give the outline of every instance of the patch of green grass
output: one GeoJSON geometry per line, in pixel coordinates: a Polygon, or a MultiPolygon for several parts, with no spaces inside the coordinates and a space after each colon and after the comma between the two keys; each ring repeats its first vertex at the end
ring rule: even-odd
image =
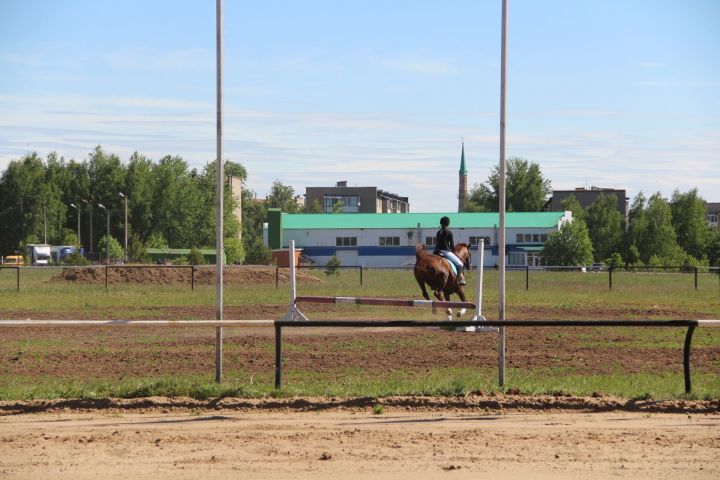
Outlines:
{"type": "MultiPolygon", "coordinates": [[[[284,371],[284,387],[280,390],[274,390],[272,373],[250,374],[246,372],[227,372],[224,383],[216,384],[210,375],[195,375],[129,378],[118,381],[99,379],[80,380],[30,377],[24,378],[0,379],[0,400],[18,400],[64,398],[93,398],[112,397],[131,398],[153,396],[187,396],[193,398],[235,397],[254,398],[266,396],[279,397],[302,396],[383,397],[397,395],[436,396],[462,396],[481,391],[487,393],[502,391],[497,384],[495,369],[433,369],[427,372],[395,371],[388,375],[354,368],[332,373],[322,373],[296,370],[284,371]]],[[[561,369],[508,369],[505,388],[525,394],[566,394],[586,396],[598,393],[629,398],[650,398],[658,400],[675,398],[720,399],[720,377],[711,373],[694,374],[693,394],[685,396],[682,374],[649,374],[569,375],[561,369]]]]}

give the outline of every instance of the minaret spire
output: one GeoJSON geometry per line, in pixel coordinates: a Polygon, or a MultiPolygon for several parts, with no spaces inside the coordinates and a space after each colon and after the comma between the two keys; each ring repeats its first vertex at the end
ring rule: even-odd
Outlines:
{"type": "Polygon", "coordinates": [[[459,181],[458,204],[458,212],[463,212],[465,209],[465,205],[467,194],[467,172],[465,160],[464,145],[464,138],[462,139],[461,160],[459,174],[459,181]]]}

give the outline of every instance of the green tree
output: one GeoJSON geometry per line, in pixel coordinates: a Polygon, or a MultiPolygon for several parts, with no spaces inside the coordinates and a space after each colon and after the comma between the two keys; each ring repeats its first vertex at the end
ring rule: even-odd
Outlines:
{"type": "Polygon", "coordinates": [[[128,209],[128,226],[129,232],[137,233],[140,240],[148,237],[153,230],[153,204],[155,196],[155,187],[153,173],[153,161],[135,151],[129,159],[125,175],[125,189],[123,193],[127,195],[128,209]]]}
{"type": "MultiPolygon", "coordinates": [[[[641,259],[649,261],[651,256],[656,256],[663,262],[673,262],[679,254],[675,231],[672,225],[672,216],[669,204],[659,192],[651,196],[648,201],[646,213],[647,219],[647,225],[641,248],[641,259]]],[[[665,263],[669,265],[673,263],[665,263]]]]}
{"type": "Polygon", "coordinates": [[[593,261],[593,254],[592,245],[586,224],[581,221],[565,222],[559,230],[550,234],[541,252],[543,264],[548,265],[566,266],[581,265],[590,265],[593,261]]]}
{"type": "Polygon", "coordinates": [[[254,244],[250,246],[246,253],[245,262],[247,264],[268,265],[271,261],[272,253],[271,249],[264,245],[262,237],[254,239],[254,244]]]}
{"type": "Polygon", "coordinates": [[[323,213],[323,208],[322,204],[318,198],[314,199],[310,206],[309,205],[306,209],[306,213],[323,213]]]}
{"type": "Polygon", "coordinates": [[[189,254],[187,258],[189,265],[201,265],[205,264],[205,260],[201,250],[195,247],[192,247],[189,254]]]}
{"type": "MultiPolygon", "coordinates": [[[[120,259],[123,257],[123,249],[117,239],[111,236],[109,237],[110,257],[110,261],[120,259]]],[[[105,261],[107,260],[106,255],[106,242],[108,238],[106,235],[103,235],[98,242],[97,246],[97,250],[100,254],[102,259],[105,261]]]]}
{"type": "Polygon", "coordinates": [[[677,243],[689,254],[698,259],[707,258],[709,244],[711,240],[711,231],[706,221],[707,210],[705,201],[699,196],[696,188],[682,194],[678,190],[674,191],[671,202],[671,221],[676,233],[677,243]]]}
{"type": "Polygon", "coordinates": [[[720,234],[717,230],[710,233],[710,239],[708,243],[708,257],[709,265],[717,267],[720,267],[720,234]]]}
{"type": "Polygon", "coordinates": [[[169,248],[169,245],[162,233],[156,231],[151,234],[150,235],[145,243],[145,247],[149,248],[164,249],[169,248]]]}
{"type": "Polygon", "coordinates": [[[295,190],[290,186],[283,185],[280,181],[276,180],[272,185],[270,193],[267,198],[267,208],[279,208],[286,213],[297,213],[300,208],[295,198],[295,190]]]}
{"type": "MultiPolygon", "coordinates": [[[[519,157],[512,157],[506,161],[506,210],[514,212],[533,212],[538,211],[544,206],[546,197],[551,193],[551,182],[543,177],[539,165],[519,157]]],[[[499,211],[499,188],[500,182],[499,167],[495,166],[492,173],[486,183],[474,186],[469,193],[465,211],[499,211]]]]}
{"type": "MultiPolygon", "coordinates": [[[[125,170],[118,156],[114,154],[107,153],[98,145],[89,155],[88,170],[90,182],[90,201],[95,205],[99,203],[103,204],[111,211],[122,212],[122,200],[117,193],[125,190],[125,170]]],[[[111,215],[110,235],[118,237],[123,234],[123,215],[111,215]]]]}
{"type": "Polygon", "coordinates": [[[240,264],[244,262],[245,256],[244,246],[242,241],[236,237],[229,237],[224,240],[224,247],[227,264],[240,264]]]}
{"type": "Polygon", "coordinates": [[[564,211],[568,211],[572,212],[573,219],[585,221],[586,212],[580,203],[574,195],[570,195],[561,201],[561,206],[564,211]]]}
{"type": "Polygon", "coordinates": [[[254,192],[248,189],[244,189],[242,193],[242,238],[245,255],[245,263],[254,264],[265,264],[269,263],[269,255],[267,250],[263,243],[263,224],[267,218],[267,209],[266,205],[257,201],[254,192]]]}
{"type": "Polygon", "coordinates": [[[344,211],[345,205],[343,201],[339,200],[335,202],[334,201],[332,208],[332,213],[334,214],[343,213],[344,211]]]}
{"type": "Polygon", "coordinates": [[[585,219],[593,246],[594,256],[596,261],[602,261],[620,248],[623,235],[623,218],[621,213],[617,209],[617,198],[615,194],[606,195],[601,192],[592,204],[588,206],[585,219]]]}
{"type": "Polygon", "coordinates": [[[139,262],[144,260],[145,254],[145,247],[139,234],[135,233],[130,236],[127,255],[129,260],[139,262]]]}

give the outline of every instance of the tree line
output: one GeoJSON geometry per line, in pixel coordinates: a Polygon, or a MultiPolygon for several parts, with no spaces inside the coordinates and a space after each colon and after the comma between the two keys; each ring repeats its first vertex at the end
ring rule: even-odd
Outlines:
{"type": "MultiPolygon", "coordinates": [[[[126,162],[98,146],[83,160],[67,160],[52,152],[44,159],[32,153],[10,163],[0,178],[0,253],[22,252],[25,244],[46,242],[55,245],[79,245],[87,251],[105,252],[106,214],[110,214],[110,240],[112,251],[117,252],[119,238],[124,238],[124,195],[127,199],[128,219],[128,255],[131,259],[140,260],[146,247],[171,248],[215,247],[215,163],[208,163],[200,170],[190,167],[183,157],[168,155],[155,162],[136,151],[126,162]],[[80,221],[80,239],[78,239],[78,214],[80,221]]],[[[224,233],[228,262],[243,261],[245,247],[238,239],[241,226],[233,213],[236,203],[226,187],[225,197],[224,233]]],[[[243,165],[227,161],[224,168],[226,173],[246,180],[247,174],[243,165]]]]}
{"type": "MultiPolygon", "coordinates": [[[[633,200],[626,220],[617,208],[618,199],[615,194],[599,193],[594,202],[584,209],[575,196],[568,196],[562,203],[562,209],[573,213],[573,221],[563,225],[559,231],[550,235],[542,251],[543,263],[547,265],[587,265],[597,262],[615,266],[720,266],[720,233],[709,226],[706,219],[707,211],[705,200],[699,196],[696,188],[686,192],[675,191],[669,201],[658,192],[647,198],[641,191],[633,200]]],[[[552,192],[550,181],[544,178],[538,164],[516,157],[508,159],[506,166],[506,211],[524,212],[539,211],[545,206],[547,196],[552,192]]],[[[475,185],[469,193],[465,211],[499,211],[499,170],[496,166],[485,183],[475,185]]]]}
{"type": "MultiPolygon", "coordinates": [[[[33,153],[10,162],[0,179],[0,254],[22,252],[25,244],[46,242],[57,245],[81,245],[88,251],[105,252],[106,211],[110,212],[110,244],[112,256],[118,257],[122,251],[118,239],[124,238],[124,194],[128,205],[128,258],[141,261],[146,247],[197,248],[215,248],[215,162],[209,162],[200,170],[190,167],[182,157],[167,155],[156,162],[135,151],[126,162],[98,146],[83,161],[67,160],[52,152],[44,159],[33,153]],[[78,211],[81,239],[77,238],[78,211]],[[93,231],[92,242],[90,236],[91,220],[93,231]]],[[[626,221],[616,207],[617,197],[600,193],[594,203],[584,209],[574,196],[566,198],[561,208],[572,211],[574,220],[549,237],[542,252],[543,262],[549,265],[587,265],[596,261],[612,265],[718,265],[720,261],[720,234],[707,225],[705,202],[694,189],[688,192],[675,192],[669,201],[657,193],[647,198],[641,192],[635,197],[626,221]]],[[[270,252],[263,242],[262,231],[268,208],[279,208],[288,213],[321,213],[323,208],[318,202],[306,208],[298,202],[293,188],[275,181],[266,200],[258,201],[253,190],[242,188],[242,224],[233,213],[238,206],[229,189],[225,188],[224,238],[228,263],[269,263],[270,252]]],[[[506,174],[506,211],[541,211],[552,189],[536,163],[517,157],[508,159],[506,174]]],[[[499,211],[499,170],[495,166],[486,183],[473,185],[464,211],[499,211]]],[[[225,174],[241,178],[247,184],[247,171],[240,163],[224,161],[225,174]]],[[[343,206],[336,205],[333,212],[340,213],[343,206]]]]}

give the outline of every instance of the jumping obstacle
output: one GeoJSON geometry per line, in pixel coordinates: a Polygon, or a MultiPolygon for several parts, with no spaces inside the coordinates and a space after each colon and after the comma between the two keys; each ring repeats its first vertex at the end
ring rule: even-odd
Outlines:
{"type": "MultiPolygon", "coordinates": [[[[473,316],[472,321],[477,322],[485,320],[481,313],[482,307],[482,290],[484,250],[484,242],[480,241],[479,254],[477,288],[477,303],[458,301],[445,301],[418,299],[403,299],[332,296],[300,296],[296,295],[297,287],[296,270],[294,262],[290,261],[290,305],[288,313],[283,317],[282,321],[309,321],[306,315],[299,309],[298,304],[302,303],[321,304],[342,304],[365,305],[397,307],[430,307],[434,310],[438,308],[460,308],[463,315],[466,309],[474,309],[478,312],[473,316]]],[[[482,331],[498,331],[498,328],[477,326],[457,326],[456,330],[469,332],[482,331]]],[[[295,258],[295,241],[291,240],[289,246],[289,258],[295,258]]],[[[448,320],[453,320],[450,314],[448,320]]]]}

